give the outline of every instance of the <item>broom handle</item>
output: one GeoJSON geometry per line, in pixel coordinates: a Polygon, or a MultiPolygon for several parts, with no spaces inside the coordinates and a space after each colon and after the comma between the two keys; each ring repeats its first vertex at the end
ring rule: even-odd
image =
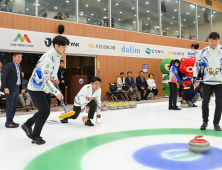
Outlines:
{"type": "MultiPolygon", "coordinates": [[[[65,105],[63,99],[61,97],[61,102],[64,110],[65,112],[66,113],[67,113],[65,105]]],[[[59,91],[59,87],[57,83],[56,82],[56,86],[59,91]]]]}
{"type": "Polygon", "coordinates": [[[218,81],[216,80],[214,81],[215,80],[210,81],[212,80],[204,80],[206,81],[202,80],[194,80],[194,82],[216,82],[221,83],[222,81],[218,81]]]}

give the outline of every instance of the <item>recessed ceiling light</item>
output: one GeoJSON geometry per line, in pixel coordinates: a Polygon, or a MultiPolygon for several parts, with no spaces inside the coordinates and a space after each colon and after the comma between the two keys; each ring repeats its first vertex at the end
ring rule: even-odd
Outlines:
{"type": "Polygon", "coordinates": [[[66,3],[69,3],[69,1],[67,0],[66,3]]]}
{"type": "Polygon", "coordinates": [[[134,16],[136,16],[135,14],[134,16]]]}
{"type": "Polygon", "coordinates": [[[205,8],[202,8],[202,10],[205,10],[205,8]]]}
{"type": "Polygon", "coordinates": [[[118,3],[115,4],[118,5],[118,3]]]}
{"type": "Polygon", "coordinates": [[[120,20],[119,18],[118,20],[120,20]]]}
{"type": "Polygon", "coordinates": [[[88,5],[85,6],[88,7],[88,5]]]}
{"type": "Polygon", "coordinates": [[[82,16],[83,14],[84,13],[79,14],[82,16]]]}
{"type": "Polygon", "coordinates": [[[178,32],[180,31],[175,31],[178,32]]]}
{"type": "Polygon", "coordinates": [[[148,25],[147,23],[146,25],[148,25]]]}
{"type": "Polygon", "coordinates": [[[146,18],[149,20],[151,18],[146,18]]]}
{"type": "Polygon", "coordinates": [[[101,0],[96,0],[99,1],[101,0]]]}
{"type": "Polygon", "coordinates": [[[167,29],[169,29],[168,27],[167,29]]]}
{"type": "Polygon", "coordinates": [[[176,18],[174,16],[171,18],[176,18]]]}
{"type": "Polygon", "coordinates": [[[133,23],[136,23],[134,20],[133,23]]]}
{"type": "Polygon", "coordinates": [[[182,24],[181,26],[183,26],[182,24]]]}
{"type": "Polygon", "coordinates": [[[133,6],[132,9],[135,9],[133,6]]]}
{"type": "Polygon", "coordinates": [[[212,17],[214,16],[212,15],[211,15],[212,17]]]}
{"type": "Polygon", "coordinates": [[[90,20],[89,18],[88,20],[90,20]]]}
{"type": "Polygon", "coordinates": [[[147,5],[149,2],[146,2],[147,5]]]}
{"type": "Polygon", "coordinates": [[[177,9],[173,10],[176,11],[177,11],[177,9]]]}
{"type": "Polygon", "coordinates": [[[54,8],[57,9],[57,7],[54,8]]]}
{"type": "Polygon", "coordinates": [[[217,13],[215,11],[212,13],[217,13]]]}
{"type": "Polygon", "coordinates": [[[186,21],[186,19],[183,20],[186,21]]]}
{"type": "Polygon", "coordinates": [[[188,15],[190,13],[185,13],[188,15]]]}
{"type": "Polygon", "coordinates": [[[197,22],[192,22],[195,23],[197,22]]]}
{"type": "Polygon", "coordinates": [[[84,12],[79,12],[82,13],[84,12]]]}
{"type": "Polygon", "coordinates": [[[146,11],[149,13],[151,11],[146,11]]]}
{"type": "Polygon", "coordinates": [[[108,17],[104,17],[102,18],[106,18],[108,17]]]}
{"type": "Polygon", "coordinates": [[[26,10],[29,10],[27,7],[26,10]]]}
{"type": "Polygon", "coordinates": [[[121,12],[120,12],[121,14],[123,13],[121,12]]]}
{"type": "Polygon", "coordinates": [[[172,21],[171,24],[173,24],[172,21]]]}
{"type": "Polygon", "coordinates": [[[200,17],[199,15],[198,17],[200,17]]]}
{"type": "Polygon", "coordinates": [[[90,14],[93,16],[95,14],[90,14]]]}
{"type": "Polygon", "coordinates": [[[161,15],[163,15],[162,13],[161,15]]]}
{"type": "Polygon", "coordinates": [[[106,10],[106,8],[103,9],[106,10]]]}

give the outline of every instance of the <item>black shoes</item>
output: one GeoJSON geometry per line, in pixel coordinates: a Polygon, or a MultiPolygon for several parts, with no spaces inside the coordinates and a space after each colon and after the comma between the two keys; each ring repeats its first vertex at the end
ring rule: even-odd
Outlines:
{"type": "Polygon", "coordinates": [[[147,97],[145,97],[144,100],[149,100],[149,98],[147,97]]]}
{"type": "Polygon", "coordinates": [[[219,124],[215,125],[214,126],[215,131],[221,131],[221,129],[219,125],[219,124]]]}
{"type": "Polygon", "coordinates": [[[69,123],[68,120],[68,118],[66,118],[61,120],[60,119],[61,123],[69,123]]]}
{"type": "Polygon", "coordinates": [[[142,98],[139,100],[144,100],[144,98],[142,98]]]}
{"type": "Polygon", "coordinates": [[[180,110],[182,109],[178,107],[174,107],[173,110],[180,110]]]}
{"type": "Polygon", "coordinates": [[[197,107],[197,105],[193,104],[193,107],[197,107]]]}
{"type": "Polygon", "coordinates": [[[91,122],[90,118],[89,121],[88,119],[86,123],[85,121],[85,125],[89,126],[93,126],[95,125],[91,122]]]}
{"type": "Polygon", "coordinates": [[[130,96],[128,101],[131,101],[131,97],[130,96]]]}
{"type": "Polygon", "coordinates": [[[37,136],[34,138],[33,137],[32,144],[34,144],[41,145],[47,143],[41,138],[43,137],[37,136]]]}
{"type": "Polygon", "coordinates": [[[173,110],[173,106],[169,106],[168,108],[169,110],[173,110]]]}
{"type": "Polygon", "coordinates": [[[206,123],[204,122],[200,128],[202,130],[206,130],[206,127],[208,127],[208,123],[206,123]]]}
{"type": "Polygon", "coordinates": [[[18,128],[19,126],[19,124],[12,122],[14,123],[9,124],[5,123],[5,127],[8,128],[18,128]]]}
{"type": "Polygon", "coordinates": [[[138,98],[136,98],[136,101],[140,101],[140,99],[138,98]]]}
{"type": "Polygon", "coordinates": [[[23,123],[22,128],[25,132],[27,136],[31,139],[32,139],[32,127],[28,127],[24,124],[23,123]]]}

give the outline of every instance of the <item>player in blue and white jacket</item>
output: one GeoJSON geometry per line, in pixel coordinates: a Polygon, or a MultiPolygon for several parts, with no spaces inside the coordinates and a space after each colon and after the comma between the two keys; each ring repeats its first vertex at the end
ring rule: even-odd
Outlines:
{"type": "Polygon", "coordinates": [[[173,60],[172,59],[170,66],[170,76],[169,85],[170,89],[169,104],[169,110],[182,110],[176,105],[177,103],[177,81],[179,81],[183,86],[183,83],[179,77],[178,74],[178,67],[180,63],[181,62],[177,59],[173,60]]]}
{"type": "Polygon", "coordinates": [[[32,143],[38,144],[44,144],[45,142],[40,135],[43,127],[50,113],[51,98],[51,94],[54,94],[60,101],[63,96],[62,94],[55,86],[51,81],[52,77],[58,85],[59,81],[57,75],[61,56],[65,53],[68,43],[69,45],[69,40],[65,37],[58,35],[53,40],[53,47],[49,51],[42,55],[35,68],[29,81],[28,88],[29,93],[39,112],[36,113],[22,125],[22,128],[25,132],[28,137],[32,139],[32,143]],[[34,123],[35,125],[34,129],[32,133],[32,127],[34,123]]]}
{"type": "Polygon", "coordinates": [[[220,44],[219,46],[220,35],[215,32],[211,32],[209,36],[209,43],[210,45],[206,47],[202,50],[201,51],[197,57],[196,70],[194,73],[194,77],[197,77],[198,71],[199,73],[200,66],[204,64],[203,89],[203,94],[202,113],[203,123],[201,127],[201,130],[205,130],[208,125],[209,109],[209,104],[210,98],[213,93],[213,90],[215,90],[216,102],[216,107],[215,111],[213,125],[214,123],[214,129],[217,131],[221,131],[221,129],[219,125],[219,122],[221,118],[222,102],[222,51],[222,47],[220,44]]]}

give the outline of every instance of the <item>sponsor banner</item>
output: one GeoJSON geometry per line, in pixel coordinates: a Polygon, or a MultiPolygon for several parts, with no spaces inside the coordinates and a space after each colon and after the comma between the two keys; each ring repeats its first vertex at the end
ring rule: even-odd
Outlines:
{"type": "MultiPolygon", "coordinates": [[[[180,59],[184,57],[193,57],[197,54],[196,50],[189,49],[164,46],[146,44],[138,43],[127,42],[102,39],[77,36],[63,35],[67,37],[71,41],[67,48],[66,53],[71,54],[99,55],[117,56],[124,57],[152,58],[162,59],[168,56],[175,58],[180,59]]],[[[49,50],[53,45],[52,40],[57,34],[46,33],[29,31],[12,29],[0,28],[0,33],[3,41],[0,41],[0,49],[5,50],[37,52],[45,52],[49,50]]]]}

